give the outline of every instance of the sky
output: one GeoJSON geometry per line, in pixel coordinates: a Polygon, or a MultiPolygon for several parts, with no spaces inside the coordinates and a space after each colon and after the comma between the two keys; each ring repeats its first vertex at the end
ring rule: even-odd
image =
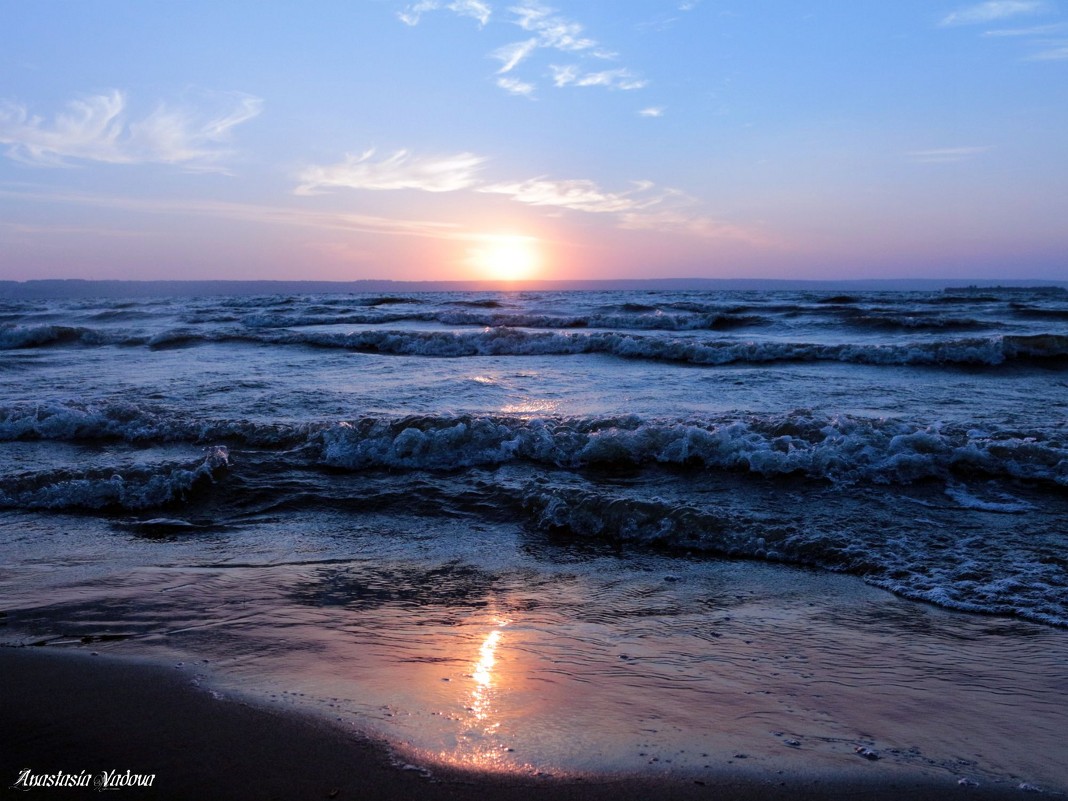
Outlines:
{"type": "Polygon", "coordinates": [[[314,1],[0,0],[0,278],[409,280],[670,278],[1067,278],[1068,257],[1068,0],[797,0],[320,0],[314,1]]]}

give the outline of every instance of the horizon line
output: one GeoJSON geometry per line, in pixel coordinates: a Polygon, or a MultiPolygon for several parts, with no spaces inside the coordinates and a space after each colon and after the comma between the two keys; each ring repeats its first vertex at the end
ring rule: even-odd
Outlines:
{"type": "Polygon", "coordinates": [[[791,290],[878,289],[904,291],[908,290],[1026,288],[1059,288],[1068,290],[1068,282],[1050,279],[902,278],[800,279],[736,277],[730,278],[681,277],[677,278],[556,279],[537,279],[514,281],[468,279],[452,280],[425,280],[365,279],[341,280],[291,279],[123,279],[51,278],[16,280],[0,279],[0,297],[47,296],[56,293],[65,297],[98,294],[149,295],[254,294],[406,291],[412,292],[457,291],[475,292],[574,291],[674,290],[731,289],[739,291],[769,289],[791,290]]]}

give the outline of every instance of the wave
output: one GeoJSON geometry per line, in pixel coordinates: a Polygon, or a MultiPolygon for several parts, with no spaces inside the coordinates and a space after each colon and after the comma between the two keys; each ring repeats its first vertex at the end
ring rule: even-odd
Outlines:
{"type": "Polygon", "coordinates": [[[261,333],[257,336],[224,333],[221,338],[281,344],[293,344],[395,355],[449,357],[493,355],[557,355],[602,354],[626,358],[704,365],[782,362],[841,362],[875,365],[999,365],[1016,361],[1068,359],[1068,336],[1055,334],[1015,335],[924,341],[896,344],[847,343],[842,344],[766,341],[712,340],[693,337],[679,338],[610,332],[575,333],[553,332],[533,332],[505,328],[468,332],[434,331],[364,331],[341,333],[285,331],[261,333]]]}
{"type": "Polygon", "coordinates": [[[926,479],[947,479],[957,474],[977,474],[1048,481],[1068,487],[1068,448],[1057,438],[1042,442],[1033,437],[999,432],[991,435],[883,420],[802,413],[783,417],[772,416],[697,422],[649,422],[636,418],[608,420],[522,420],[484,417],[410,418],[398,421],[369,420],[337,423],[321,431],[321,459],[328,465],[353,469],[374,467],[451,469],[521,460],[575,469],[602,466],[662,464],[753,473],[768,477],[798,474],[811,478],[845,482],[906,483],[926,479]]]}
{"type": "Polygon", "coordinates": [[[113,344],[114,336],[102,330],[86,327],[54,325],[15,325],[0,327],[0,349],[23,349],[66,344],[98,345],[113,344]]]}
{"type": "Polygon", "coordinates": [[[277,451],[324,466],[349,470],[383,468],[413,470],[450,470],[524,462],[569,469],[627,466],[670,465],[688,469],[733,471],[770,477],[794,475],[835,482],[906,483],[971,475],[1030,480],[1068,487],[1068,431],[1043,432],[996,429],[992,431],[840,415],[830,416],[799,409],[789,415],[750,415],[699,420],[646,420],[634,416],[619,418],[534,418],[458,415],[318,421],[291,424],[258,423],[241,420],[195,420],[161,410],[129,404],[21,404],[0,409],[0,440],[71,440],[114,439],[135,443],[226,444],[277,451]]]}
{"type": "Polygon", "coordinates": [[[43,510],[74,509],[104,510],[115,509],[135,511],[158,507],[185,500],[198,485],[209,483],[230,464],[226,447],[211,447],[202,460],[186,464],[166,463],[149,465],[137,464],[115,469],[102,469],[83,471],[65,469],[11,476],[0,479],[0,507],[43,510]]]}
{"type": "MultiPolygon", "coordinates": [[[[960,331],[999,327],[996,322],[986,322],[971,318],[929,315],[866,314],[852,313],[845,317],[846,324],[858,327],[887,330],[918,331],[928,330],[933,331],[960,331]]],[[[851,308],[848,312],[856,312],[851,308]]]]}
{"type": "Polygon", "coordinates": [[[141,311],[131,308],[116,307],[114,308],[96,312],[87,316],[88,320],[97,321],[132,320],[149,319],[153,317],[153,313],[149,312],[141,311]]]}
{"type": "Polygon", "coordinates": [[[363,305],[373,307],[385,305],[412,304],[414,305],[423,303],[422,299],[404,296],[379,296],[370,298],[354,300],[353,302],[358,305],[363,305]]]}
{"type": "MultiPolygon", "coordinates": [[[[449,310],[440,311],[387,313],[336,312],[318,313],[310,311],[299,314],[258,312],[240,319],[241,324],[249,328],[293,328],[315,326],[360,325],[381,325],[410,322],[462,326],[556,329],[595,328],[633,330],[725,330],[766,324],[767,320],[761,316],[716,313],[688,314],[671,314],[660,312],[640,315],[598,314],[553,315],[514,313],[485,313],[449,310]]],[[[500,306],[494,301],[453,301],[454,305],[500,306]]]]}
{"type": "MultiPolygon", "coordinates": [[[[100,439],[130,443],[125,465],[115,468],[71,466],[0,477],[0,507],[42,510],[84,510],[146,518],[127,524],[139,536],[171,536],[219,525],[240,527],[251,515],[307,508],[497,519],[548,535],[782,562],[848,572],[903,595],[955,608],[1007,613],[1066,626],[1065,580],[1054,516],[1068,483],[1068,422],[1045,430],[943,425],[796,410],[787,414],[728,414],[698,419],[644,419],[636,416],[530,418],[469,415],[382,417],[267,423],[236,419],[198,419],[179,409],[119,402],[94,404],[70,401],[0,407],[0,440],[45,440],[91,445],[84,452],[98,454],[100,439]],[[162,460],[159,447],[169,443],[206,447],[197,458],[162,460]],[[994,515],[1005,521],[995,538],[963,515],[994,515]]],[[[69,460],[83,451],[63,447],[54,451],[69,460]]]]}
{"type": "Polygon", "coordinates": [[[544,487],[531,484],[520,494],[519,505],[531,528],[551,534],[618,544],[634,544],[675,550],[804,565],[862,576],[867,582],[907,597],[965,611],[1013,615],[1053,625],[1068,626],[1064,571],[1024,540],[971,538],[946,539],[936,526],[891,519],[866,520],[855,526],[856,512],[844,509],[845,518],[829,526],[825,508],[809,517],[803,510],[759,512],[718,503],[678,504],[660,498],[636,497],[629,492],[566,487],[544,487]]]}
{"type": "Polygon", "coordinates": [[[440,357],[604,354],[625,358],[701,365],[752,364],[779,362],[840,362],[874,365],[960,365],[993,366],[1022,361],[1054,361],[1068,359],[1068,334],[1009,335],[921,341],[893,344],[788,342],[660,336],[609,331],[582,333],[551,331],[530,331],[507,327],[470,331],[370,330],[347,332],[280,330],[217,329],[206,331],[183,327],[148,335],[128,331],[45,325],[0,328],[0,349],[28,348],[66,344],[89,346],[116,345],[146,345],[157,350],[219,342],[242,342],[267,345],[297,345],[406,356],[440,357]]]}
{"type": "Polygon", "coordinates": [[[115,440],[139,444],[187,443],[208,444],[223,441],[254,448],[292,448],[307,443],[325,424],[281,424],[259,423],[243,420],[200,420],[149,405],[128,404],[119,402],[101,403],[58,402],[54,403],[26,403],[0,408],[0,441],[35,440],[70,442],[101,440],[115,440]]]}
{"type": "Polygon", "coordinates": [[[966,293],[964,294],[944,294],[924,299],[926,303],[942,305],[972,305],[982,303],[996,303],[1004,300],[1004,298],[997,297],[991,294],[976,294],[966,293]]]}
{"type": "Polygon", "coordinates": [[[1062,321],[1068,321],[1068,309],[1064,308],[1045,308],[1016,303],[1011,303],[1010,307],[1013,315],[1027,319],[1032,319],[1062,321]]]}
{"type": "Polygon", "coordinates": [[[505,305],[497,300],[489,299],[475,299],[473,300],[459,300],[447,301],[451,305],[476,308],[501,308],[505,305]]]}

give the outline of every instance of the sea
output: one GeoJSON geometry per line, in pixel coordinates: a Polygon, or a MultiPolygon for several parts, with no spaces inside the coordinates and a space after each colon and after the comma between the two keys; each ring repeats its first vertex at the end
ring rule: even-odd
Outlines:
{"type": "Polygon", "coordinates": [[[955,783],[1001,782],[1068,791],[1068,341],[1068,292],[1061,288],[975,287],[932,291],[525,291],[346,293],[138,298],[0,298],[0,644],[166,662],[212,692],[313,712],[388,742],[404,765],[431,773],[440,764],[532,773],[769,771],[809,764],[885,777],[924,771],[955,783]]]}

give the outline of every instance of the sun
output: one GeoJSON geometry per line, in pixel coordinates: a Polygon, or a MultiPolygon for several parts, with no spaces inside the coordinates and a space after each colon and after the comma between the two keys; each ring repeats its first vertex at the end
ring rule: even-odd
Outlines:
{"type": "Polygon", "coordinates": [[[530,278],[537,273],[541,266],[541,256],[538,245],[538,240],[530,236],[494,234],[481,236],[478,245],[469,250],[468,263],[486,278],[503,281],[516,281],[530,278]]]}

